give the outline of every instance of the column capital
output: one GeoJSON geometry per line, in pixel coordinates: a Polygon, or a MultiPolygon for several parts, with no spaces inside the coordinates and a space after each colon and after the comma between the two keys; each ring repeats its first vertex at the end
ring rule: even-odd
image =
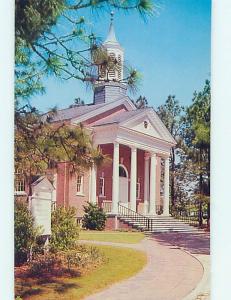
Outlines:
{"type": "Polygon", "coordinates": [[[150,153],[149,152],[145,152],[144,157],[145,160],[149,160],[150,158],[150,153]]]}
{"type": "Polygon", "coordinates": [[[130,146],[130,148],[132,152],[136,152],[137,150],[138,149],[134,146],[130,146]]]}
{"type": "Polygon", "coordinates": [[[155,157],[156,159],[157,153],[155,152],[150,152],[150,157],[155,157]]]}
{"type": "Polygon", "coordinates": [[[161,154],[161,158],[164,160],[166,160],[170,158],[170,154],[161,154]]]}
{"type": "Polygon", "coordinates": [[[164,159],[165,165],[167,163],[168,165],[170,161],[170,157],[165,157],[164,159]]]}
{"type": "Polygon", "coordinates": [[[119,142],[118,141],[114,141],[113,143],[114,147],[119,147],[119,142]]]}

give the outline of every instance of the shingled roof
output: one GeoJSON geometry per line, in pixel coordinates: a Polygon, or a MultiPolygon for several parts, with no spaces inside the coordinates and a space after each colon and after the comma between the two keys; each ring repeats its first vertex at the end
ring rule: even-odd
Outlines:
{"type": "MultiPolygon", "coordinates": [[[[70,107],[72,108],[68,108],[57,110],[57,112],[52,115],[52,122],[55,122],[69,120],[73,118],[75,118],[87,113],[105,105],[104,103],[100,104],[94,104],[96,105],[90,104],[85,105],[70,107]]],[[[42,120],[45,121],[46,119],[50,114],[50,111],[42,116],[42,120]]]]}
{"type": "Polygon", "coordinates": [[[115,123],[121,123],[133,117],[134,116],[141,114],[142,112],[150,110],[150,108],[143,108],[145,109],[140,109],[129,111],[120,112],[120,114],[113,115],[108,117],[104,119],[99,120],[96,122],[95,122],[93,126],[98,126],[115,123]]]}

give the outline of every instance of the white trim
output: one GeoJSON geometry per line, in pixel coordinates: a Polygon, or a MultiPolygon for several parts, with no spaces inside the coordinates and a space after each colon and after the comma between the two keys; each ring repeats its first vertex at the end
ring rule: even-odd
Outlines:
{"type": "Polygon", "coordinates": [[[25,196],[28,194],[24,191],[16,191],[15,190],[14,195],[19,196],[25,196]]]}
{"type": "Polygon", "coordinates": [[[153,127],[159,134],[164,141],[174,144],[175,146],[176,142],[173,138],[171,134],[169,132],[166,127],[157,114],[154,109],[150,108],[149,109],[141,110],[141,113],[138,114],[130,118],[125,121],[120,123],[121,128],[122,127],[126,127],[132,123],[133,123],[143,117],[146,116],[153,127]]]}
{"type": "Polygon", "coordinates": [[[99,197],[105,197],[105,177],[101,176],[99,178],[99,197]],[[101,179],[103,183],[102,186],[102,193],[100,193],[101,191],[100,192],[101,187],[100,182],[101,184],[101,179]]]}
{"type": "Polygon", "coordinates": [[[155,152],[159,154],[163,157],[168,157],[170,154],[170,150],[173,144],[157,138],[138,132],[131,130],[131,129],[119,127],[118,124],[112,124],[108,125],[104,125],[103,127],[99,127],[95,128],[94,137],[93,135],[94,141],[98,144],[107,144],[117,142],[126,145],[130,147],[132,146],[136,148],[141,149],[148,152],[155,152]]]}

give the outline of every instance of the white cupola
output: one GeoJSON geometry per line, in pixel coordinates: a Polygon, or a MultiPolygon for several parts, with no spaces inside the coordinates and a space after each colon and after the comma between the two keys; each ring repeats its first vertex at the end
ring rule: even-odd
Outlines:
{"type": "Polygon", "coordinates": [[[109,57],[114,61],[115,61],[114,67],[107,69],[102,66],[100,70],[99,69],[100,74],[100,78],[111,81],[111,80],[119,82],[124,79],[123,78],[123,70],[124,54],[124,50],[120,45],[116,38],[113,21],[114,14],[115,13],[111,12],[111,20],[108,35],[104,43],[103,44],[103,48],[105,48],[109,57]]]}
{"type": "Polygon", "coordinates": [[[109,30],[108,35],[102,46],[106,50],[107,54],[115,63],[112,64],[112,68],[110,68],[110,64],[106,66],[103,65],[99,67],[98,71],[100,80],[95,84],[94,89],[94,104],[109,102],[113,101],[122,97],[126,96],[127,86],[126,84],[122,82],[124,78],[123,70],[124,66],[124,49],[120,45],[116,38],[113,21],[114,14],[115,13],[111,12],[111,18],[109,30]]]}

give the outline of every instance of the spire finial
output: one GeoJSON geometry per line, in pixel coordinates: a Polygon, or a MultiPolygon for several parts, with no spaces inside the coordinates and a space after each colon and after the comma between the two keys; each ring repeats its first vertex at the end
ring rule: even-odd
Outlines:
{"type": "Polygon", "coordinates": [[[110,16],[111,14],[111,24],[113,22],[114,18],[114,11],[111,11],[110,16]]]}

